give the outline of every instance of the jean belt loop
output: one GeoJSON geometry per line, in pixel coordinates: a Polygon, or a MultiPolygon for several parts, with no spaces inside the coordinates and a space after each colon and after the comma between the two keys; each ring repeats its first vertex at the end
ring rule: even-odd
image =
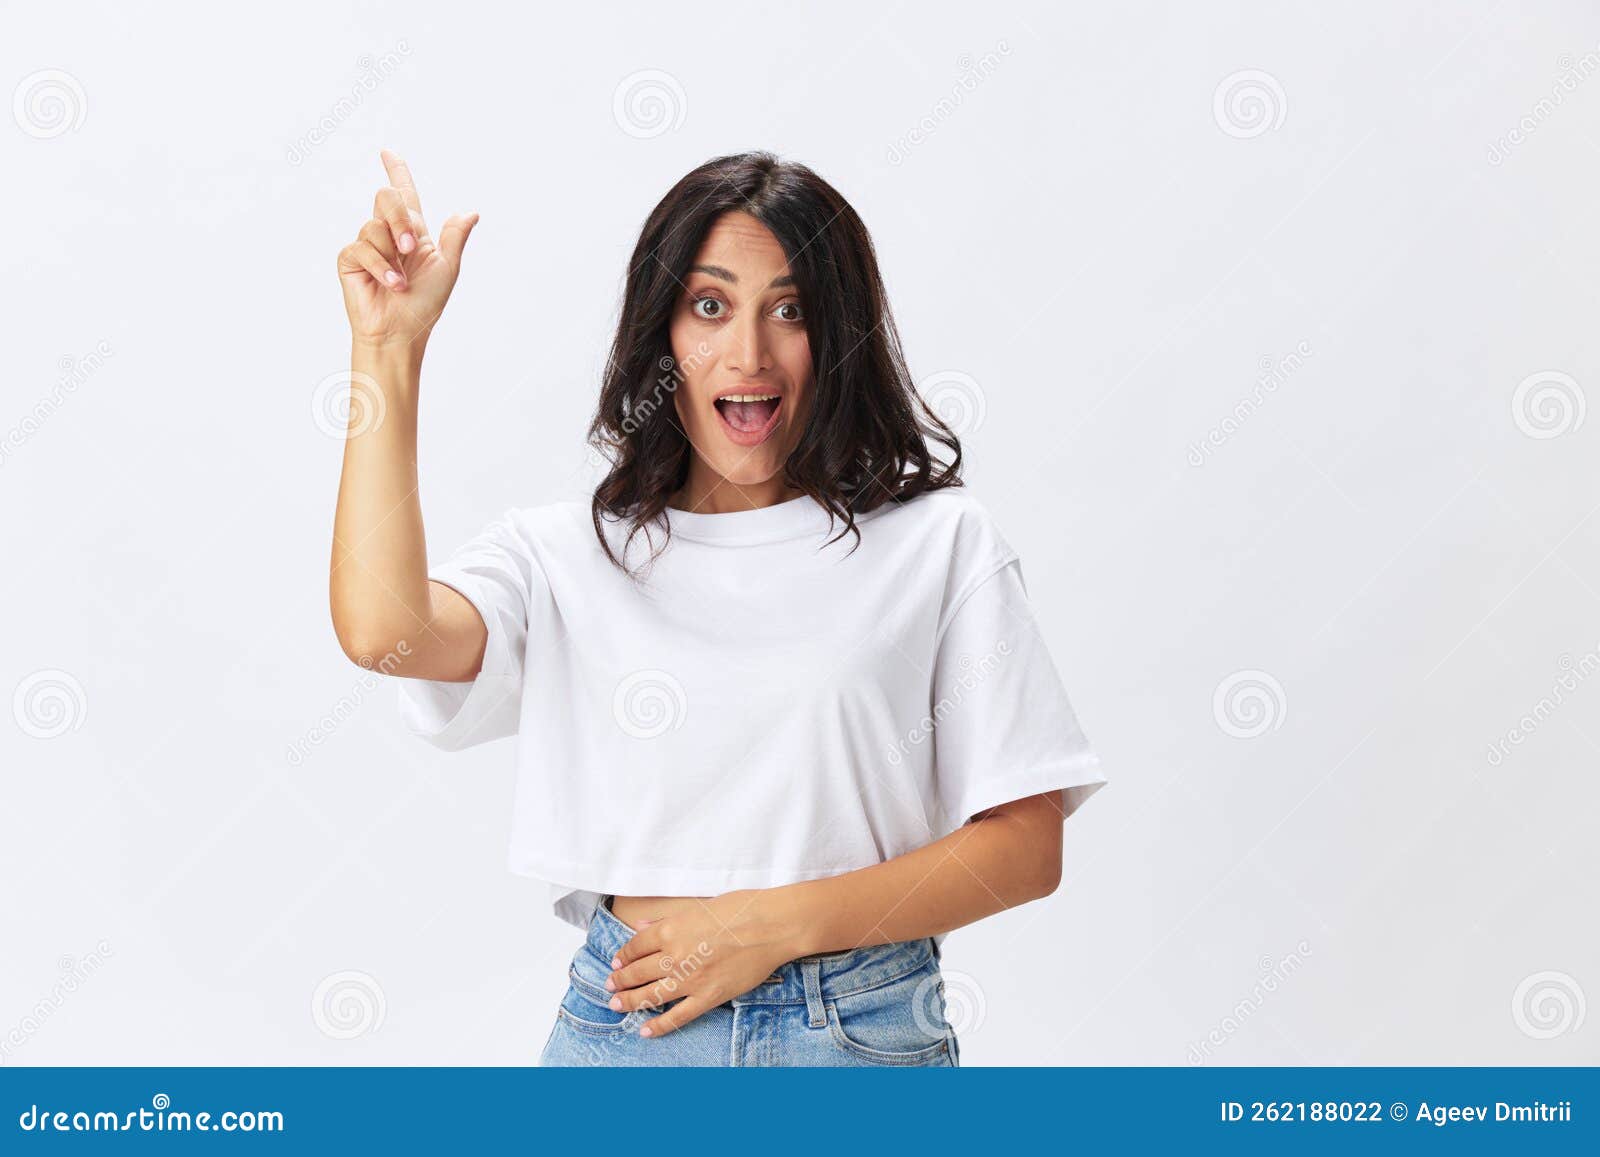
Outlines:
{"type": "Polygon", "coordinates": [[[800,961],[810,1028],[821,1028],[827,1024],[827,1017],[822,997],[820,978],[821,961],[814,959],[804,959],[800,961]]]}

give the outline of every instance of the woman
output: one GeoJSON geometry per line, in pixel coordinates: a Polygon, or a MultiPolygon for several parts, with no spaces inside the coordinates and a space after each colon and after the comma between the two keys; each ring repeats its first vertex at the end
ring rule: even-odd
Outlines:
{"type": "Polygon", "coordinates": [[[1032,617],[1016,554],[961,483],[958,439],[919,399],[901,354],[868,232],[842,196],[807,168],[758,153],[718,158],[686,175],[649,216],[635,251],[591,438],[611,465],[590,502],[512,508],[443,564],[428,570],[415,467],[422,350],[450,294],[477,214],[451,217],[431,236],[407,165],[385,151],[389,183],[338,267],[353,335],[352,389],[374,391],[383,421],[352,420],[339,491],[331,581],[332,620],[352,660],[402,676],[401,709],[409,729],[448,750],[516,734],[518,769],[510,868],[550,883],[555,914],[585,930],[542,1064],[956,1065],[959,1045],[946,1018],[939,952],[947,931],[1052,893],[1061,877],[1063,820],[1105,782],[1032,617]]]}

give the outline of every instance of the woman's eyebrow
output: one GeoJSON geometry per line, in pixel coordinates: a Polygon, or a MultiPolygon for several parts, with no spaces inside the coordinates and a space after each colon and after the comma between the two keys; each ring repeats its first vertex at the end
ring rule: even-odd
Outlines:
{"type": "MultiPolygon", "coordinates": [[[[690,267],[690,272],[702,272],[733,284],[738,284],[738,277],[732,272],[721,266],[702,264],[697,264],[690,267]]],[[[786,275],[775,279],[768,284],[768,288],[780,288],[791,287],[796,283],[792,276],[786,275]]]]}

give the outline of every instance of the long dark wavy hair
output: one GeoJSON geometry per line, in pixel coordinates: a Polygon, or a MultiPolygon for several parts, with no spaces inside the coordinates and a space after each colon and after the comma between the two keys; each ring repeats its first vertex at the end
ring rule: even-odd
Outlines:
{"type": "Polygon", "coordinates": [[[662,514],[671,495],[686,483],[692,452],[670,396],[682,379],[671,348],[669,326],[684,281],[707,232],[722,214],[739,210],[760,220],[782,244],[805,314],[813,368],[813,402],[808,422],[784,467],[785,480],[823,505],[844,527],[835,538],[860,533],[854,518],[887,502],[904,502],[928,490],[961,485],[961,447],[956,434],[918,395],[904,358],[870,235],[856,212],[834,188],[808,168],[761,151],[714,158],[682,177],[651,212],[634,250],[598,406],[588,431],[589,442],[611,465],[595,491],[590,509],[596,533],[610,561],[628,572],[604,532],[602,518],[631,522],[621,553],[639,532],[653,524],[671,534],[662,514]],[[949,451],[947,462],[933,455],[930,439],[949,451]]]}

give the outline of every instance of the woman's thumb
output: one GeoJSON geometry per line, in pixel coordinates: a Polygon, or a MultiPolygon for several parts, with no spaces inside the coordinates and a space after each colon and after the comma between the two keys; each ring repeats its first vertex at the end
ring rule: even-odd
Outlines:
{"type": "Polygon", "coordinates": [[[442,255],[453,264],[458,265],[468,237],[480,218],[477,213],[455,215],[447,219],[439,233],[438,244],[442,255]]]}

